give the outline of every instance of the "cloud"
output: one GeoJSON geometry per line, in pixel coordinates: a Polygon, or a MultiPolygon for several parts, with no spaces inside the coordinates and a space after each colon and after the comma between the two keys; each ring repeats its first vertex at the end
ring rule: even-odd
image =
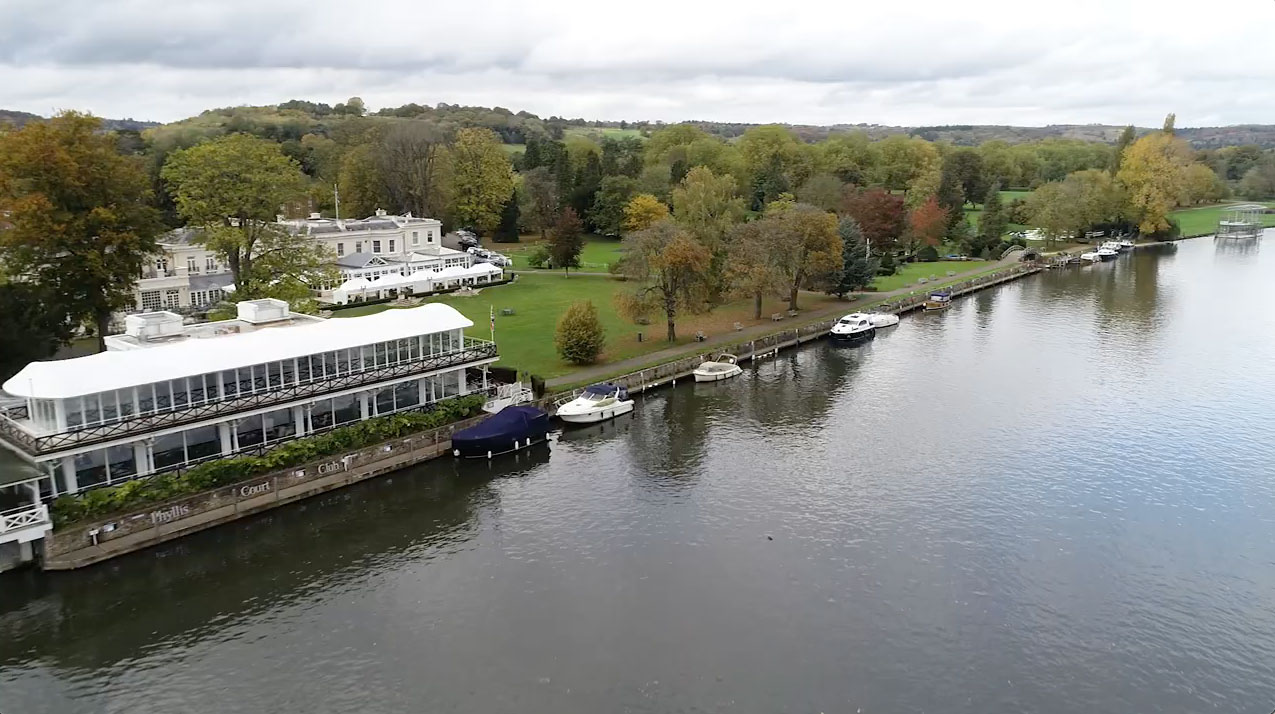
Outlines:
{"type": "Polygon", "coordinates": [[[1251,22],[1230,25],[1226,32],[1195,32],[1182,18],[1198,15],[1198,7],[1174,0],[1151,5],[1083,0],[1046,7],[1014,0],[890,3],[816,2],[794,6],[749,0],[728,3],[661,0],[625,5],[567,0],[551,4],[479,0],[448,4],[402,0],[366,0],[356,5],[319,0],[8,0],[0,8],[0,106],[44,113],[59,108],[85,108],[101,115],[172,120],[212,107],[300,98],[335,102],[357,94],[373,107],[415,102],[497,105],[549,115],[677,121],[691,118],[754,122],[935,124],[946,123],[1042,124],[1091,122],[1157,124],[1167,111],[1177,111],[1179,125],[1272,121],[1275,96],[1260,90],[1275,81],[1275,64],[1265,60],[1264,28],[1270,26],[1272,7],[1253,6],[1251,22]]]}

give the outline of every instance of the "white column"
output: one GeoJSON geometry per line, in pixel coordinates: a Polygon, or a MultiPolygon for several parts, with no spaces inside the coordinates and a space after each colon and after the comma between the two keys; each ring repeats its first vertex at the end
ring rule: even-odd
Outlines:
{"type": "Polygon", "coordinates": [[[488,365],[483,365],[482,370],[482,387],[485,393],[488,387],[488,365]]]}
{"type": "Polygon", "coordinates": [[[222,422],[217,425],[218,434],[220,443],[220,454],[225,455],[232,454],[234,450],[233,437],[233,422],[222,422]]]}
{"type": "Polygon", "coordinates": [[[56,426],[59,433],[64,432],[68,429],[65,403],[65,399],[53,399],[55,411],[56,426]]]}
{"type": "Polygon", "coordinates": [[[358,399],[360,407],[360,418],[364,420],[368,419],[370,415],[369,400],[369,392],[358,392],[358,399]]]}
{"type": "Polygon", "coordinates": [[[308,434],[305,414],[307,407],[299,405],[291,407],[294,424],[295,435],[299,437],[308,434]]]}
{"type": "Polygon", "coordinates": [[[136,471],[139,476],[151,473],[154,470],[152,466],[153,462],[149,440],[134,442],[132,446],[136,471]]]}
{"type": "Polygon", "coordinates": [[[458,396],[462,396],[468,394],[467,383],[465,377],[465,369],[459,369],[454,372],[457,383],[457,392],[458,396]]]}
{"type": "Polygon", "coordinates": [[[62,473],[64,484],[66,488],[66,492],[73,494],[78,492],[78,484],[74,459],[73,457],[67,456],[60,459],[60,466],[62,473]]]}
{"type": "Polygon", "coordinates": [[[422,405],[427,404],[430,402],[428,386],[428,378],[422,378],[417,380],[418,396],[418,402],[422,405]]]}

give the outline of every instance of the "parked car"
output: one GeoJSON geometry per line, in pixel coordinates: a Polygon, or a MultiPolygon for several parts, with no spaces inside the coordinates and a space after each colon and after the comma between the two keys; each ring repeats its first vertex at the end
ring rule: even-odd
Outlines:
{"type": "Polygon", "coordinates": [[[454,232],[457,237],[459,245],[463,248],[475,248],[479,246],[480,242],[478,238],[473,232],[465,230],[458,230],[454,232]]]}

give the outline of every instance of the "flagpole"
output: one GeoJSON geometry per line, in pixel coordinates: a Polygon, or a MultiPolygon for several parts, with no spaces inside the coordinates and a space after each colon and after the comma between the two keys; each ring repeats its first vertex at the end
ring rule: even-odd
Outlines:
{"type": "Polygon", "coordinates": [[[491,340],[494,344],[494,329],[495,325],[494,312],[494,304],[489,304],[490,316],[490,328],[491,340]]]}

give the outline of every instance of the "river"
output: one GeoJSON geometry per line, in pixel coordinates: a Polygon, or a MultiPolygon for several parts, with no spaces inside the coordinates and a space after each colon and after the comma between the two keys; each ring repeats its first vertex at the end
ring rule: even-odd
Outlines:
{"type": "Polygon", "coordinates": [[[1275,707],[1275,505],[1275,246],[1224,246],[1198,239],[1136,252],[1108,264],[1049,272],[960,300],[946,313],[915,315],[860,349],[819,342],[749,367],[740,378],[716,385],[683,384],[643,395],[632,417],[607,426],[567,432],[551,447],[493,463],[432,463],[76,573],[0,575],[0,711],[6,712],[799,712],[1268,712],[1275,707]]]}

